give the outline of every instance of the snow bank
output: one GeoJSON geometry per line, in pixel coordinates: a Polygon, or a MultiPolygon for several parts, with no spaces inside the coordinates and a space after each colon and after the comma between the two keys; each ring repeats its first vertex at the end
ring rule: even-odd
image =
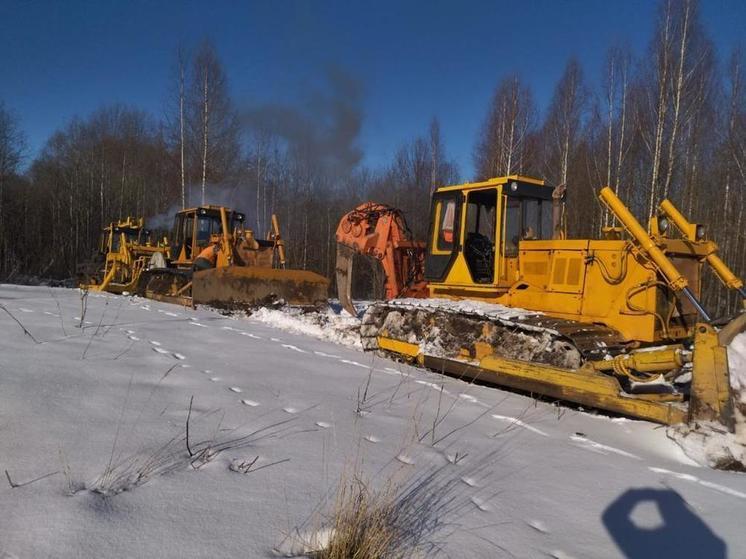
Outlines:
{"type": "Polygon", "coordinates": [[[360,321],[357,317],[353,317],[335,306],[331,305],[324,310],[316,312],[304,312],[299,309],[286,307],[279,309],[262,308],[251,314],[250,319],[293,333],[306,335],[347,346],[362,349],[360,334],[360,321]]]}

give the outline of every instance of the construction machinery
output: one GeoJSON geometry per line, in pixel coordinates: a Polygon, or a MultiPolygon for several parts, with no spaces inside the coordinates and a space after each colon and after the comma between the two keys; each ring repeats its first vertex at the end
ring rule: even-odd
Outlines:
{"type": "Polygon", "coordinates": [[[138,285],[142,273],[154,259],[164,262],[170,258],[170,248],[166,239],[159,242],[153,242],[150,231],[144,228],[144,218],[128,218],[111,223],[103,229],[99,243],[97,258],[80,266],[78,270],[79,282],[83,289],[116,293],[134,292],[138,285]]]}
{"type": "Polygon", "coordinates": [[[387,206],[366,203],[343,217],[338,228],[337,288],[342,306],[355,315],[350,297],[352,254],[365,254],[383,262],[387,300],[370,305],[362,317],[361,333],[365,349],[382,351],[444,373],[667,424],[711,420],[732,428],[734,417],[726,350],[727,343],[746,327],[746,315],[742,312],[719,329],[700,303],[703,268],[709,265],[723,284],[745,296],[743,284],[717,255],[718,246],[706,237],[704,226],[689,223],[670,201],[663,201],[645,229],[608,186],[601,189],[598,197],[619,225],[605,228],[601,239],[567,239],[563,226],[564,188],[551,188],[541,180],[515,175],[436,189],[432,195],[429,233],[425,244],[413,240],[401,213],[387,206]]]}
{"type": "Polygon", "coordinates": [[[202,304],[226,308],[245,308],[281,302],[296,306],[313,307],[327,303],[329,281],[315,272],[287,269],[286,264],[285,245],[281,237],[276,216],[272,216],[272,230],[265,239],[256,238],[253,231],[245,226],[245,215],[226,207],[209,205],[182,210],[176,213],[171,239],[172,245],[171,258],[159,265],[152,265],[139,276],[138,293],[148,298],[187,305],[202,304]]]}
{"type": "Polygon", "coordinates": [[[424,271],[425,243],[413,240],[411,232],[401,211],[388,205],[369,202],[360,205],[342,218],[336,231],[337,247],[336,271],[339,298],[344,308],[354,315],[355,313],[351,297],[352,282],[347,280],[352,272],[353,255],[358,254],[370,257],[379,262],[383,268],[385,280],[384,288],[385,298],[390,299],[402,297],[425,297],[427,292],[424,271]]]}

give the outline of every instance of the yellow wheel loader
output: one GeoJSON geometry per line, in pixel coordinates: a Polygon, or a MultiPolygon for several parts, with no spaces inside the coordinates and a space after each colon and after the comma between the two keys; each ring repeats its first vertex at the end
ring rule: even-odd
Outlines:
{"type": "Polygon", "coordinates": [[[703,268],[708,265],[723,284],[745,296],[743,284],[718,257],[716,243],[706,239],[704,227],[688,222],[670,201],[664,201],[645,229],[608,186],[601,190],[598,197],[619,225],[606,228],[601,239],[567,239],[563,227],[564,189],[548,187],[542,180],[516,175],[439,188],[432,195],[429,232],[423,258],[401,258],[400,253],[420,246],[398,230],[390,212],[352,212],[344,217],[338,230],[337,288],[344,307],[355,313],[349,297],[353,254],[367,254],[382,262],[386,271],[393,268],[397,278],[415,278],[400,293],[406,296],[372,304],[363,315],[361,330],[364,347],[415,362],[437,371],[666,424],[711,420],[732,428],[734,419],[726,347],[732,338],[746,328],[746,313],[716,325],[700,303],[703,268]],[[402,264],[416,267],[424,265],[424,269],[395,269],[402,264]]]}
{"type": "Polygon", "coordinates": [[[276,216],[272,218],[273,229],[264,240],[256,238],[252,230],[244,226],[244,214],[225,207],[209,205],[182,210],[177,213],[171,238],[172,246],[171,259],[158,266],[152,266],[141,274],[138,283],[138,293],[149,298],[187,305],[204,304],[223,308],[238,309],[282,302],[296,306],[314,307],[327,304],[329,280],[311,271],[286,269],[285,242],[281,239],[276,216]]]}
{"type": "Polygon", "coordinates": [[[161,242],[151,243],[151,232],[144,228],[143,218],[136,219],[129,217],[104,228],[100,238],[98,254],[101,261],[86,263],[78,268],[79,282],[81,288],[96,291],[106,291],[114,293],[134,292],[138,285],[142,272],[147,269],[153,260],[163,262],[170,258],[170,247],[165,239],[161,242]]]}

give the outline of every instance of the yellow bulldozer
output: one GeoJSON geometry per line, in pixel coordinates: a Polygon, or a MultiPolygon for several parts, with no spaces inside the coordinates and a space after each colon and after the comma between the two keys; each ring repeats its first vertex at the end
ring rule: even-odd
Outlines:
{"type": "Polygon", "coordinates": [[[265,239],[256,238],[253,231],[245,226],[245,215],[226,207],[209,205],[182,210],[176,214],[172,236],[172,259],[164,266],[153,266],[141,276],[138,293],[149,298],[188,305],[202,304],[231,309],[252,307],[283,302],[293,306],[316,307],[327,303],[329,281],[322,276],[311,271],[287,269],[284,241],[281,237],[276,216],[272,216],[272,230],[265,239]]]}
{"type": "Polygon", "coordinates": [[[746,313],[716,324],[701,304],[703,268],[708,265],[725,286],[746,297],[743,284],[717,255],[718,245],[707,239],[704,227],[690,222],[667,199],[645,229],[608,186],[600,190],[599,199],[619,225],[605,228],[601,239],[567,239],[564,229],[564,189],[547,186],[542,180],[516,175],[439,188],[432,195],[429,233],[425,243],[412,239],[401,211],[379,204],[365,203],[343,217],[338,228],[337,287],[342,306],[355,314],[350,295],[353,255],[369,255],[384,264],[387,299],[369,306],[362,317],[361,333],[365,349],[381,351],[457,377],[492,383],[526,392],[668,424],[706,420],[718,421],[732,429],[734,414],[725,346],[746,327],[746,313]]]}
{"type": "Polygon", "coordinates": [[[245,214],[226,207],[207,205],[182,210],[176,213],[174,225],[170,238],[155,246],[144,240],[143,219],[129,220],[105,229],[101,249],[105,255],[106,267],[98,274],[102,278],[82,282],[81,287],[118,293],[131,292],[152,299],[186,305],[205,304],[223,308],[238,309],[282,302],[295,306],[312,307],[327,304],[329,280],[311,271],[287,269],[284,241],[281,237],[276,216],[272,217],[272,230],[264,240],[256,238],[253,231],[245,226],[245,214]]]}
{"type": "Polygon", "coordinates": [[[82,288],[94,291],[106,291],[114,293],[131,293],[135,291],[139,283],[142,272],[147,269],[153,260],[164,262],[170,258],[170,248],[166,239],[153,243],[151,232],[145,228],[143,218],[128,218],[111,223],[103,229],[99,242],[97,258],[92,262],[84,263],[78,270],[80,284],[82,288]]]}

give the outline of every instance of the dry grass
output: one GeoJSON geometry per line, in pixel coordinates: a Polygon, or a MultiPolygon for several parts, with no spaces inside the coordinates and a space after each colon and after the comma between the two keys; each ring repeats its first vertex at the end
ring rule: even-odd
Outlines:
{"type": "Polygon", "coordinates": [[[395,486],[390,483],[380,490],[373,490],[365,480],[354,478],[340,485],[333,511],[329,529],[325,533],[324,548],[314,554],[319,559],[378,558],[393,558],[411,556],[409,552],[405,553],[403,547],[409,551],[410,545],[401,545],[407,539],[404,527],[399,525],[397,509],[397,492],[395,486]]]}
{"type": "MultiPolygon", "coordinates": [[[[432,468],[422,473],[413,473],[408,469],[400,469],[379,485],[361,474],[358,467],[353,475],[347,472],[342,475],[336,491],[336,496],[326,508],[326,512],[318,511],[302,526],[294,530],[274,551],[286,556],[309,556],[315,559],[399,559],[436,556],[444,551],[443,544],[454,531],[472,531],[461,524],[461,520],[476,511],[482,499],[475,499],[482,490],[470,486],[464,482],[464,476],[483,476],[495,460],[497,454],[489,453],[470,467],[454,469],[453,463],[432,468]]],[[[477,535],[495,549],[501,549],[495,543],[477,535]]],[[[489,502],[494,494],[483,499],[489,502]]]]}

